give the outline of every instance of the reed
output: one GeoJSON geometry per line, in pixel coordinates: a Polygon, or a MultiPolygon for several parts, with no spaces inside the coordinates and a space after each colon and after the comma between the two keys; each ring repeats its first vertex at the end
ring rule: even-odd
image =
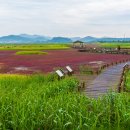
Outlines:
{"type": "Polygon", "coordinates": [[[56,75],[46,75],[48,76],[40,75],[25,76],[17,75],[0,75],[0,129],[5,130],[9,129],[18,130],[89,130],[100,129],[98,130],[105,129],[125,129],[125,130],[130,128],[130,97],[125,93],[120,94],[111,92],[102,98],[96,99],[91,99],[82,94],[77,91],[78,81],[72,77],[68,77],[62,80],[58,81],[56,75]]]}

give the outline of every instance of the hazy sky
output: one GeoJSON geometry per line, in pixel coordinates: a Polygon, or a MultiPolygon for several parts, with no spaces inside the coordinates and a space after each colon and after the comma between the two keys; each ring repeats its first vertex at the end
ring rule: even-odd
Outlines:
{"type": "Polygon", "coordinates": [[[100,37],[101,36],[123,37],[125,33],[126,37],[130,37],[130,0],[0,0],[0,36],[4,35],[13,34],[22,34],[20,33],[37,34],[51,36],[86,36],[88,35],[100,37]]]}

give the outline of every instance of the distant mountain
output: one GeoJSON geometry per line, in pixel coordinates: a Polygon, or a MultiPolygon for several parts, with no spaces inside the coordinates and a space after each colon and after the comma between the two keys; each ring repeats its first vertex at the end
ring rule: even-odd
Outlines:
{"type": "Polygon", "coordinates": [[[64,37],[50,37],[38,35],[31,35],[25,34],[21,34],[19,35],[12,35],[4,36],[0,37],[0,43],[68,43],[76,41],[81,41],[86,43],[101,42],[119,42],[117,41],[122,42],[122,41],[129,42],[130,42],[130,38],[116,38],[106,37],[98,38],[90,36],[82,37],[84,38],[78,37],[70,37],[72,38],[64,37]]]}
{"type": "Polygon", "coordinates": [[[99,39],[94,37],[89,36],[79,39],[80,41],[85,42],[97,42],[98,40],[99,39]]]}
{"type": "Polygon", "coordinates": [[[10,36],[6,36],[0,37],[0,43],[17,43],[24,42],[28,42],[29,40],[30,39],[26,38],[16,35],[8,35],[10,36]]]}
{"type": "Polygon", "coordinates": [[[98,41],[101,42],[120,42],[125,41],[126,42],[130,41],[130,38],[99,38],[98,41]]]}
{"type": "Polygon", "coordinates": [[[41,36],[39,35],[34,35],[23,34],[19,35],[11,35],[0,37],[0,43],[38,43],[45,42],[51,39],[50,38],[50,37],[41,36]]]}
{"type": "Polygon", "coordinates": [[[88,43],[99,42],[120,42],[125,41],[126,42],[130,42],[130,38],[115,38],[107,37],[99,38],[88,36],[86,36],[86,37],[74,40],[76,41],[77,40],[88,43]]]}
{"type": "Polygon", "coordinates": [[[31,39],[43,41],[46,41],[51,39],[51,37],[44,36],[38,35],[32,35],[24,34],[20,34],[21,37],[30,38],[31,39]]]}
{"type": "Polygon", "coordinates": [[[47,42],[58,43],[69,43],[73,41],[69,38],[61,37],[55,37],[53,38],[47,42]]]}

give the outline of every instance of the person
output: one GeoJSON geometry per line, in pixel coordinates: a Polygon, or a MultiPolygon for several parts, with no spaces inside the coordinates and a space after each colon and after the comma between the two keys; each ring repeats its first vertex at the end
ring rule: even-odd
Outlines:
{"type": "Polygon", "coordinates": [[[121,48],[119,44],[117,47],[118,52],[119,51],[120,51],[121,48]]]}

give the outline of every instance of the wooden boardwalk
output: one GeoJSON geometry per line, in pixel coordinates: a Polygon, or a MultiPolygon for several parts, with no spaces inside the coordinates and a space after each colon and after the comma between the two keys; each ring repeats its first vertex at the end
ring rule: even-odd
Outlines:
{"type": "MultiPolygon", "coordinates": [[[[103,95],[109,91],[111,91],[109,90],[115,91],[117,90],[121,75],[121,74],[123,70],[123,66],[127,63],[123,63],[121,64],[117,64],[119,65],[112,66],[105,70],[92,81],[91,82],[87,87],[86,86],[85,92],[87,95],[88,96],[94,98],[98,98],[96,97],[101,96],[103,95]]],[[[129,62],[128,63],[129,65],[129,62]]]]}

